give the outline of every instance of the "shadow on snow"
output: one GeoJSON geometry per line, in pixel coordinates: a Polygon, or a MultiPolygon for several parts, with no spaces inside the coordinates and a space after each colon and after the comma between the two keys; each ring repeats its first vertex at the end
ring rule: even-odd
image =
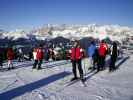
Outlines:
{"type": "Polygon", "coordinates": [[[0,99],[3,100],[10,100],[14,98],[22,95],[27,92],[30,92],[43,86],[45,86],[53,82],[65,77],[71,74],[70,72],[60,72],[62,73],[55,74],[46,78],[42,79],[32,83],[27,84],[23,86],[18,87],[8,91],[4,92],[0,94],[0,99]]]}

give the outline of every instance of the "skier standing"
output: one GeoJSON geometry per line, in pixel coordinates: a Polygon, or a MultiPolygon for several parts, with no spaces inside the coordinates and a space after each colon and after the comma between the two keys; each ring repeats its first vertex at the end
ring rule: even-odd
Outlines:
{"type": "Polygon", "coordinates": [[[105,61],[107,50],[107,46],[105,42],[103,41],[105,40],[102,40],[98,48],[98,52],[99,58],[98,63],[98,67],[97,71],[103,70],[105,66],[103,65],[105,65],[105,61]]]}
{"type": "Polygon", "coordinates": [[[110,61],[109,71],[112,71],[116,69],[115,65],[116,59],[117,61],[118,54],[117,43],[115,42],[113,42],[113,46],[112,44],[110,51],[111,49],[111,63],[110,61]]]}
{"type": "Polygon", "coordinates": [[[32,69],[36,68],[37,62],[36,53],[37,55],[37,49],[35,47],[33,50],[33,55],[34,63],[32,68],[34,68],[32,69]]]}
{"type": "Polygon", "coordinates": [[[11,70],[9,69],[14,69],[12,59],[13,61],[14,55],[12,48],[8,48],[7,53],[8,65],[8,69],[11,70]]]}
{"type": "Polygon", "coordinates": [[[43,53],[42,46],[41,44],[39,48],[37,48],[36,53],[36,59],[34,65],[33,64],[33,69],[36,68],[37,64],[38,66],[38,68],[36,69],[40,70],[41,68],[41,66],[43,58],[43,53]]]}
{"type": "Polygon", "coordinates": [[[49,51],[48,53],[48,48],[46,44],[44,47],[44,53],[45,51],[44,56],[44,58],[47,62],[49,58],[48,55],[49,51]]]}
{"type": "Polygon", "coordinates": [[[54,58],[54,54],[55,56],[53,48],[49,48],[48,53],[48,61],[53,61],[55,57],[54,58]]]}
{"type": "Polygon", "coordinates": [[[95,69],[94,56],[96,48],[96,46],[94,42],[95,41],[92,41],[90,46],[88,48],[88,52],[89,64],[90,64],[89,69],[91,69],[95,70],[95,69]]]}
{"type": "Polygon", "coordinates": [[[22,48],[19,48],[18,50],[19,56],[18,61],[21,62],[22,62],[24,58],[22,48]]]}
{"type": "Polygon", "coordinates": [[[98,67],[99,56],[98,52],[98,48],[96,46],[95,52],[93,56],[93,63],[94,69],[97,69],[98,67]]]}
{"type": "Polygon", "coordinates": [[[70,51],[68,52],[70,52],[70,56],[72,64],[72,69],[74,76],[71,80],[71,81],[76,80],[78,79],[76,69],[76,63],[78,66],[78,68],[80,76],[81,81],[84,81],[83,73],[82,64],[81,66],[82,56],[82,51],[84,50],[81,49],[78,41],[75,41],[74,43],[74,47],[72,47],[70,51]]]}

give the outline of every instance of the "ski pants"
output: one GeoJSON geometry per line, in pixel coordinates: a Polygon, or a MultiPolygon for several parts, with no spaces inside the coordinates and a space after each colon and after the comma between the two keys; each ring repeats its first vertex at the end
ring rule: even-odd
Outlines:
{"type": "Polygon", "coordinates": [[[83,79],[83,71],[81,63],[81,59],[77,60],[72,60],[72,70],[75,78],[76,77],[77,77],[76,67],[77,69],[76,65],[78,65],[79,75],[80,73],[80,78],[83,79]]]}
{"type": "Polygon", "coordinates": [[[111,55],[111,60],[109,68],[110,70],[114,70],[116,68],[115,65],[117,58],[118,57],[112,56],[111,55]]]}
{"type": "Polygon", "coordinates": [[[105,56],[99,56],[98,67],[98,72],[100,69],[104,69],[105,65],[105,56]]]}
{"type": "Polygon", "coordinates": [[[38,64],[38,68],[41,68],[42,60],[35,60],[33,66],[33,68],[36,68],[38,64]]]}

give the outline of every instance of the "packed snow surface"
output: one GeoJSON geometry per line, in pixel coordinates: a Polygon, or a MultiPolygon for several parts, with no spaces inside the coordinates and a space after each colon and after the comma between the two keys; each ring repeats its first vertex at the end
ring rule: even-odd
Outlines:
{"type": "MultiPolygon", "coordinates": [[[[73,76],[72,71],[72,67],[70,61],[66,61],[44,62],[42,66],[43,68],[42,70],[38,70],[34,69],[33,71],[32,67],[33,61],[28,61],[20,62],[14,61],[14,65],[16,69],[10,71],[6,70],[7,63],[4,63],[4,69],[0,69],[0,100],[133,100],[133,54],[129,53],[128,54],[124,54],[124,58],[119,58],[116,64],[119,68],[115,71],[114,72],[110,72],[109,73],[108,68],[105,70],[98,73],[88,71],[89,66],[88,61],[88,59],[84,59],[82,62],[82,66],[84,70],[85,76],[87,79],[86,83],[88,87],[84,87],[80,81],[70,85],[68,85],[70,80],[73,76]]],[[[108,64],[105,65],[108,66],[108,64]]]]}

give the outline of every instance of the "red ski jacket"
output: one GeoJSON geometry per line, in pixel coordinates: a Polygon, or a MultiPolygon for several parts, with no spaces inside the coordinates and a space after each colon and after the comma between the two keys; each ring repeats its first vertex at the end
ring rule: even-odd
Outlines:
{"type": "Polygon", "coordinates": [[[14,56],[14,54],[12,50],[10,48],[7,52],[7,59],[9,60],[13,60],[14,56]]]}
{"type": "Polygon", "coordinates": [[[100,43],[100,45],[98,49],[99,56],[105,56],[106,54],[107,49],[107,45],[104,43],[100,43]]]}
{"type": "Polygon", "coordinates": [[[37,53],[36,56],[37,61],[38,60],[42,60],[43,58],[43,52],[41,48],[38,48],[36,52],[37,53]]]}
{"type": "Polygon", "coordinates": [[[80,48],[71,48],[70,53],[71,60],[78,60],[82,58],[82,49],[80,48]]]}

